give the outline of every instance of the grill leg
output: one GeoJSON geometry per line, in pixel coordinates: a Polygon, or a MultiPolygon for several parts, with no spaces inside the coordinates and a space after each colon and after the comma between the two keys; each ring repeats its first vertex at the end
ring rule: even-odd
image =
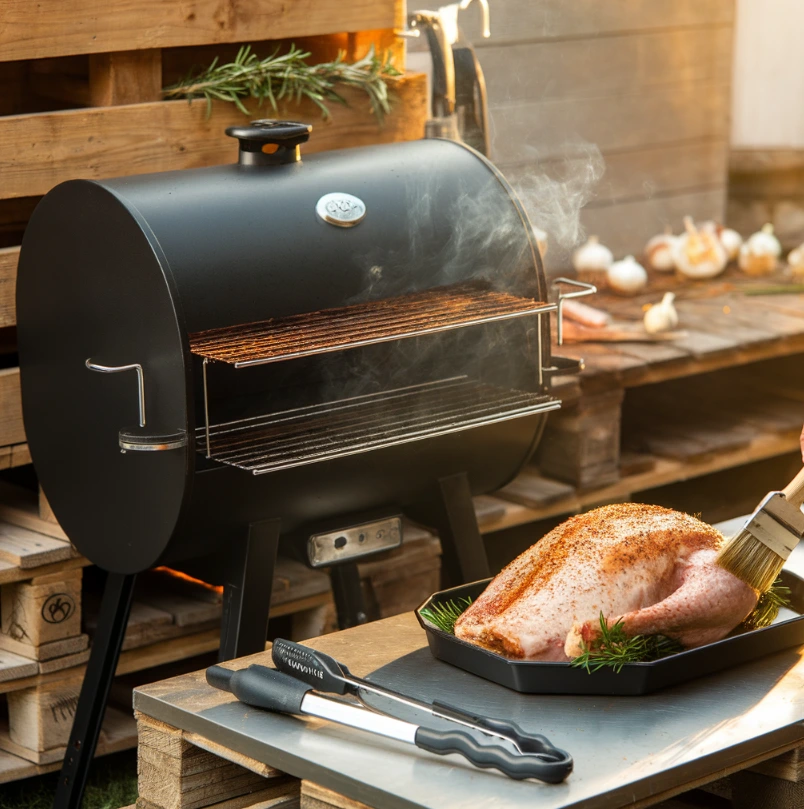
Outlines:
{"type": "Polygon", "coordinates": [[[280,531],[280,519],[272,519],[249,524],[245,540],[233,543],[229,568],[224,585],[223,606],[219,660],[224,661],[264,651],[266,639],[272,588],[280,531]]]}
{"type": "Polygon", "coordinates": [[[353,561],[333,566],[330,570],[330,574],[334,600],[336,606],[339,629],[345,629],[366,623],[368,619],[368,612],[361,584],[357,563],[353,561]]]}
{"type": "Polygon", "coordinates": [[[136,575],[128,575],[109,573],[106,582],[91,653],[76,709],[71,734],[57,786],[53,809],[80,809],[89,767],[96,748],[110,688],[119,657],[130,610],[136,575]]]}
{"type": "Polygon", "coordinates": [[[425,508],[417,512],[414,516],[437,531],[442,545],[442,578],[445,588],[489,577],[490,573],[487,555],[477,522],[467,475],[461,473],[438,480],[438,496],[425,508]]]}

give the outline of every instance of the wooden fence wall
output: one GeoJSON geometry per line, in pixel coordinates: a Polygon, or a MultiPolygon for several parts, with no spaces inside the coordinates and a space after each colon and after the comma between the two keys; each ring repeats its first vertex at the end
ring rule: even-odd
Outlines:
{"type": "MultiPolygon", "coordinates": [[[[583,201],[581,192],[575,200],[562,198],[555,185],[547,185],[540,200],[538,178],[545,174],[561,177],[571,170],[570,190],[580,191],[582,172],[590,173],[590,158],[598,148],[606,167],[580,216],[586,231],[596,233],[619,255],[641,252],[646,240],[669,223],[679,232],[685,213],[700,219],[724,219],[726,195],[735,0],[491,0],[491,39],[481,39],[477,3],[463,14],[460,23],[475,46],[486,76],[492,122],[494,159],[513,182],[529,190],[526,201],[534,220],[550,221],[556,210],[583,201]]],[[[548,265],[562,269],[569,252],[554,243],[548,250],[548,265]]]]}

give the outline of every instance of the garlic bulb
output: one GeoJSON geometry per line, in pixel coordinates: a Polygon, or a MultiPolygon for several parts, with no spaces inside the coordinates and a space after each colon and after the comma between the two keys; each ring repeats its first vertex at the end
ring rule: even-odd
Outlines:
{"type": "Polygon", "coordinates": [[[664,233],[655,236],[649,240],[645,248],[645,256],[647,264],[653,269],[662,272],[672,272],[675,268],[675,260],[673,254],[673,250],[677,237],[673,236],[670,228],[667,226],[664,233]]]}
{"type": "Polygon", "coordinates": [[[574,267],[577,273],[579,280],[594,284],[599,288],[605,288],[607,280],[607,272],[613,262],[613,256],[611,251],[599,242],[598,236],[590,235],[586,243],[575,250],[572,258],[574,267]]]}
{"type": "Polygon", "coordinates": [[[684,220],[686,232],[679,237],[674,248],[674,255],[677,271],[690,278],[699,279],[711,278],[721,273],[725,268],[728,262],[727,252],[717,236],[713,222],[709,223],[699,229],[694,224],[691,217],[687,216],[684,220]]]}
{"type": "Polygon", "coordinates": [[[607,276],[608,284],[613,290],[621,294],[630,295],[636,294],[646,286],[648,278],[646,271],[631,255],[621,260],[614,262],[608,270],[607,276]]]}
{"type": "Polygon", "coordinates": [[[736,231],[730,228],[723,227],[718,229],[718,235],[721,242],[726,251],[729,261],[733,261],[737,259],[743,242],[741,235],[736,231]]]}
{"type": "Polygon", "coordinates": [[[655,334],[661,332],[670,331],[678,325],[678,315],[673,304],[675,296],[673,292],[667,292],[660,303],[651,306],[645,313],[643,320],[645,330],[650,334],[655,334]]]}
{"type": "Polygon", "coordinates": [[[797,278],[801,278],[804,277],[804,243],[789,253],[787,261],[792,275],[797,278]]]}
{"type": "Polygon", "coordinates": [[[763,275],[771,273],[776,269],[778,259],[782,252],[780,243],[774,234],[773,225],[767,224],[758,232],[753,234],[742,246],[739,253],[738,263],[741,270],[750,275],[763,275]]]}

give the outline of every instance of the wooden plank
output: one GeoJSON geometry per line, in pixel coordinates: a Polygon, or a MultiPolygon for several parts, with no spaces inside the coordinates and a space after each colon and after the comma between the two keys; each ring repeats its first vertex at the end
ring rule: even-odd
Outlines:
{"type": "Polygon", "coordinates": [[[0,559],[24,569],[29,569],[71,558],[76,554],[69,542],[49,536],[5,522],[0,522],[0,559]]]}
{"type": "Polygon", "coordinates": [[[81,600],[82,570],[66,572],[46,581],[36,580],[5,585],[0,590],[0,610],[1,624],[0,647],[4,648],[3,643],[9,639],[34,647],[26,656],[40,659],[35,649],[55,641],[60,641],[80,635],[81,629],[81,600]]]}
{"type": "Polygon", "coordinates": [[[623,477],[616,483],[580,493],[540,508],[530,508],[517,503],[511,503],[507,506],[505,515],[495,522],[484,525],[482,531],[486,534],[564,514],[576,513],[584,508],[604,502],[620,502],[642,491],[685,480],[690,480],[727,469],[799,451],[798,438],[794,436],[764,433],[758,433],[747,446],[709,456],[691,463],[658,458],[651,470],[623,477]]]}
{"type": "Polygon", "coordinates": [[[588,38],[630,32],[643,32],[694,26],[728,26],[733,24],[735,13],[733,0],[674,0],[668,3],[661,0],[631,0],[627,3],[613,3],[596,0],[574,0],[570,6],[560,0],[507,0],[492,7],[491,38],[485,41],[481,35],[479,7],[473,3],[461,17],[461,25],[469,38],[478,48],[492,47],[503,43],[546,40],[561,38],[588,38]]]}
{"type": "Polygon", "coordinates": [[[542,476],[536,469],[531,468],[525,470],[509,485],[495,492],[496,497],[518,503],[533,508],[538,508],[571,497],[575,492],[574,486],[542,476]]]}
{"type": "Polygon", "coordinates": [[[63,571],[77,569],[84,567],[90,564],[89,560],[77,554],[74,557],[63,562],[59,562],[33,569],[24,569],[6,562],[0,561],[0,585],[6,584],[10,582],[29,580],[33,572],[40,573],[62,573],[63,571]]]}
{"type": "MultiPolygon", "coordinates": [[[[131,748],[136,746],[136,725],[130,713],[110,707],[106,712],[98,744],[96,755],[103,755],[131,748]]],[[[66,746],[53,747],[42,751],[32,750],[21,745],[12,739],[8,728],[0,727],[0,749],[38,765],[60,764],[66,751],[66,746]]],[[[68,736],[72,723],[72,711],[65,709],[63,713],[56,710],[55,715],[59,717],[58,725],[60,730],[59,737],[68,736]],[[66,728],[62,733],[61,728],[66,728]]],[[[51,770],[38,770],[37,774],[43,772],[51,770]]]]}
{"type": "Polygon", "coordinates": [[[0,446],[22,443],[26,440],[24,430],[19,382],[19,368],[0,369],[0,446]]]}
{"type": "MultiPolygon", "coordinates": [[[[262,799],[298,794],[299,782],[264,764],[260,773],[191,744],[182,731],[138,713],[138,798],[163,809],[200,809],[224,800],[259,792],[262,799]],[[273,794],[262,794],[268,788],[273,794]]],[[[226,749],[218,747],[225,755],[226,749]]]]}
{"type": "MultiPolygon", "coordinates": [[[[136,747],[137,743],[136,723],[130,713],[111,709],[106,714],[95,755],[100,756],[136,747]]],[[[0,784],[44,774],[58,770],[61,766],[61,761],[56,761],[50,764],[38,765],[7,752],[0,750],[0,784]]]]}
{"type": "MultiPolygon", "coordinates": [[[[237,162],[237,144],[223,132],[227,126],[244,123],[244,115],[232,106],[221,102],[214,104],[211,117],[204,102],[175,101],[0,117],[0,156],[0,172],[4,178],[0,196],[11,197],[43,194],[61,181],[77,178],[95,179],[237,162]]],[[[426,117],[426,76],[411,74],[393,85],[393,111],[381,126],[369,111],[366,96],[349,89],[342,93],[350,106],[333,105],[331,118],[323,121],[319,110],[310,102],[282,106],[277,115],[265,109],[261,114],[313,122],[314,130],[310,142],[303,147],[303,153],[421,138],[426,117]]],[[[15,443],[24,438],[4,442],[15,443]]]]}
{"type": "Polygon", "coordinates": [[[162,56],[161,49],[153,49],[131,50],[113,53],[92,54],[89,59],[89,101],[91,106],[102,107],[156,101],[162,98],[162,56]]]}
{"type": "Polygon", "coordinates": [[[498,161],[508,163],[532,163],[556,157],[581,157],[592,143],[602,153],[674,143],[683,140],[724,139],[728,137],[728,118],[730,87],[727,82],[692,82],[675,86],[642,89],[620,95],[583,99],[551,99],[536,102],[495,105],[489,108],[493,129],[493,153],[498,161]]]}
{"type": "Polygon", "coordinates": [[[331,790],[309,781],[303,780],[301,784],[301,792],[300,809],[373,809],[368,805],[349,798],[331,790]]]}
{"type": "Polygon", "coordinates": [[[13,468],[24,465],[31,464],[32,460],[27,443],[23,443],[21,444],[14,445],[10,448],[11,452],[11,461],[10,466],[13,468]]]}
{"type": "Polygon", "coordinates": [[[704,81],[725,82],[730,81],[732,66],[732,29],[727,27],[706,28],[694,30],[675,30],[634,35],[598,37],[587,39],[559,40],[520,44],[488,45],[483,48],[481,60],[490,105],[542,102],[552,99],[578,99],[582,105],[592,98],[619,96],[651,86],[658,88],[668,85],[676,88],[683,83],[704,81]],[[511,66],[527,68],[512,75],[511,66]]]}
{"type": "Polygon", "coordinates": [[[0,520],[56,539],[67,540],[67,536],[59,524],[41,517],[39,509],[39,498],[37,493],[19,486],[0,481],[0,520]]]}
{"type": "MultiPolygon", "coordinates": [[[[673,143],[601,154],[605,164],[605,172],[592,190],[589,205],[597,206],[652,196],[686,192],[703,187],[725,185],[728,142],[722,139],[707,139],[700,141],[673,143]]],[[[583,158],[552,159],[523,165],[508,162],[502,153],[499,157],[499,166],[510,183],[518,188],[528,188],[529,183],[537,183],[536,177],[543,174],[574,177],[582,176],[589,162],[583,158]]],[[[672,224],[677,232],[682,227],[680,220],[672,224]]],[[[601,232],[600,237],[607,243],[607,234],[601,232]]],[[[639,245],[639,255],[644,245],[639,245]]]]}
{"type": "Polygon", "coordinates": [[[222,5],[216,0],[195,0],[190,4],[165,3],[161,0],[125,0],[112,4],[96,0],[44,0],[33,10],[28,0],[5,0],[0,10],[0,61],[8,61],[87,53],[98,53],[231,42],[245,42],[387,28],[401,28],[404,24],[404,4],[399,0],[355,0],[347,4],[330,0],[300,0],[290,3],[279,0],[239,0],[222,5]]]}
{"type": "Polygon", "coordinates": [[[16,288],[17,266],[19,255],[19,247],[10,247],[8,248],[0,248],[0,327],[16,325],[16,288]]]}
{"type": "MultiPolygon", "coordinates": [[[[219,649],[219,628],[160,642],[138,649],[122,652],[116,671],[116,676],[138,671],[185,659],[219,649]]],[[[81,665],[68,670],[5,682],[0,682],[0,693],[7,693],[44,684],[72,681],[82,682],[87,666],[81,665]]]]}
{"type": "Polygon", "coordinates": [[[66,655],[78,654],[88,648],[88,635],[80,634],[63,639],[50,641],[34,646],[15,639],[3,633],[0,637],[0,648],[13,653],[29,657],[38,661],[48,661],[66,655]]]}
{"type": "Polygon", "coordinates": [[[26,677],[32,676],[38,673],[38,667],[36,662],[28,658],[5,651],[0,651],[0,682],[26,677]]]}

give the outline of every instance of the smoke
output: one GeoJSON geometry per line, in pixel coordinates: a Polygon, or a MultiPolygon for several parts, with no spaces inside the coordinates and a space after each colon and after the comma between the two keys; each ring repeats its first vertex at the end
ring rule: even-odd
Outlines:
{"type": "Polygon", "coordinates": [[[547,233],[547,264],[553,268],[565,270],[572,249],[584,240],[585,234],[581,219],[582,208],[594,198],[597,186],[605,171],[605,160],[596,145],[580,140],[565,144],[565,156],[541,159],[536,148],[529,147],[527,165],[503,170],[520,199],[534,227],[547,233]]]}

